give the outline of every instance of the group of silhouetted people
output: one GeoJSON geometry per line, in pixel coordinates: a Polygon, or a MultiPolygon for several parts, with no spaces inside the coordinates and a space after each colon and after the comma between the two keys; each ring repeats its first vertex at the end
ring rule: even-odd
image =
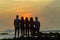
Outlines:
{"type": "Polygon", "coordinates": [[[19,19],[19,15],[16,15],[16,19],[14,19],[15,32],[15,38],[17,34],[19,39],[19,33],[21,28],[21,36],[27,35],[26,36],[26,37],[29,36],[29,33],[30,31],[32,36],[35,32],[39,33],[40,27],[40,22],[38,21],[38,17],[35,17],[35,21],[34,22],[33,17],[30,17],[29,21],[27,16],[24,20],[24,17],[21,17],[21,19],[19,19]]]}

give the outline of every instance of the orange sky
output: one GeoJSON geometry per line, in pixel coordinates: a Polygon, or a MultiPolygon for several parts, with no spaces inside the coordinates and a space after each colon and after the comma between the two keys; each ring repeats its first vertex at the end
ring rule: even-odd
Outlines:
{"type": "MultiPolygon", "coordinates": [[[[52,0],[47,1],[49,0],[0,0],[0,30],[13,29],[14,28],[13,21],[14,20],[16,15],[18,14],[18,15],[26,17],[30,17],[33,16],[34,17],[40,15],[38,14],[36,13],[39,12],[40,12],[41,15],[42,10],[43,12],[44,5],[50,4],[52,1],[52,0]]],[[[40,18],[40,16],[38,17],[40,18]]],[[[39,20],[40,20],[41,19],[39,19],[39,20]]]]}
{"type": "Polygon", "coordinates": [[[32,17],[32,14],[30,13],[23,13],[25,14],[20,14],[20,17],[22,17],[23,15],[24,19],[27,17],[29,18],[32,17]]]}
{"type": "MultiPolygon", "coordinates": [[[[6,29],[14,29],[13,21],[14,21],[16,15],[18,14],[19,16],[24,16],[24,17],[31,17],[31,16],[36,17],[37,16],[39,17],[39,21],[41,21],[41,30],[44,30],[44,28],[46,28],[48,26],[49,29],[56,29],[54,27],[56,27],[57,25],[60,26],[60,25],[58,25],[59,23],[58,21],[59,21],[59,17],[57,16],[56,15],[59,15],[59,14],[57,14],[59,9],[60,9],[58,8],[59,6],[58,4],[60,4],[59,2],[59,0],[57,1],[57,0],[0,0],[0,30],[6,30],[6,29]],[[58,23],[56,24],[56,26],[55,26],[55,23],[57,21],[58,23]],[[55,8],[55,7],[57,7],[55,8]],[[55,13],[55,15],[54,14],[55,13]],[[55,2],[55,3],[54,3],[55,2]],[[57,8],[58,8],[58,9],[57,8]],[[54,15],[54,16],[53,15],[54,15]],[[55,16],[56,16],[56,17],[55,16]],[[57,17],[58,17],[58,18],[57,17]],[[56,19],[56,20],[55,20],[56,19]],[[52,22],[53,21],[53,22],[52,22]],[[52,26],[52,27],[51,27],[52,26]]],[[[59,29],[59,27],[56,28],[59,29]]],[[[59,12],[60,13],[60,12],[59,12]]]]}

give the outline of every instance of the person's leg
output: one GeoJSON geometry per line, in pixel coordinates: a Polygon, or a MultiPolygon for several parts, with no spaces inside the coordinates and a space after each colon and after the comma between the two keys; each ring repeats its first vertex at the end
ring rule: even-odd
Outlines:
{"type": "Polygon", "coordinates": [[[23,27],[23,37],[25,33],[25,29],[23,27]]]}
{"type": "Polygon", "coordinates": [[[22,29],[22,37],[23,35],[23,27],[22,29]]]}
{"type": "Polygon", "coordinates": [[[34,28],[34,34],[36,32],[36,28],[34,28]]]}
{"type": "Polygon", "coordinates": [[[39,28],[37,28],[37,33],[39,33],[39,28]]]}
{"type": "Polygon", "coordinates": [[[24,31],[25,31],[24,26],[22,31],[23,31],[23,37],[25,32],[24,31]]]}
{"type": "Polygon", "coordinates": [[[29,27],[28,29],[28,37],[29,35],[29,27]]]}
{"type": "Polygon", "coordinates": [[[34,30],[33,29],[33,34],[35,34],[35,28],[33,28],[34,30]]]}
{"type": "Polygon", "coordinates": [[[21,29],[21,37],[22,35],[22,27],[21,29]]]}
{"type": "Polygon", "coordinates": [[[27,27],[26,29],[26,38],[27,36],[27,27]]]}
{"type": "Polygon", "coordinates": [[[31,37],[32,35],[32,27],[31,29],[31,37]]]}
{"type": "Polygon", "coordinates": [[[33,34],[33,30],[31,28],[31,37],[33,34]]]}
{"type": "Polygon", "coordinates": [[[15,39],[16,37],[16,27],[15,29],[15,39]]]}
{"type": "Polygon", "coordinates": [[[18,39],[19,37],[19,27],[18,29],[18,39]]]}
{"type": "Polygon", "coordinates": [[[21,29],[21,37],[22,35],[22,27],[21,29]]]}

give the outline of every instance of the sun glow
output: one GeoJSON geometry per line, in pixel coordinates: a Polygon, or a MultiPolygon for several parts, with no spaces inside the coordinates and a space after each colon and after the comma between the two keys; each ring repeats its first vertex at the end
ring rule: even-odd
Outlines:
{"type": "Polygon", "coordinates": [[[27,16],[28,18],[28,19],[33,16],[32,15],[31,13],[24,13],[19,15],[21,16],[19,17],[24,17],[24,20],[27,16]]]}

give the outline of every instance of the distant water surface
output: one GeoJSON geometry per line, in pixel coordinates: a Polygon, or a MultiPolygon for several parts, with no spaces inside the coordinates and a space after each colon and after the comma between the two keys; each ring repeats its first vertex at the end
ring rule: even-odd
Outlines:
{"type": "MultiPolygon", "coordinates": [[[[4,39],[7,38],[5,39],[12,38],[14,37],[14,32],[9,33],[9,32],[7,33],[10,35],[0,35],[0,39],[4,39]]],[[[60,33],[60,30],[45,30],[40,32],[45,33],[49,33],[51,32],[56,33],[60,33]]],[[[0,33],[4,33],[2,32],[0,32],[0,33]]],[[[21,37],[21,32],[20,35],[21,37]]]]}

